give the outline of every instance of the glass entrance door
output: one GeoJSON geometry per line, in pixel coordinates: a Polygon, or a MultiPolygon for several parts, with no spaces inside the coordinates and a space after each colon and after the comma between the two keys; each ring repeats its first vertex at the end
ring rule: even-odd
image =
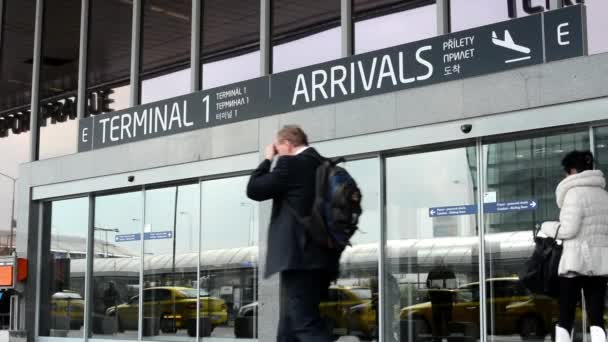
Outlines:
{"type": "Polygon", "coordinates": [[[458,148],[386,158],[386,227],[384,297],[385,313],[384,341],[443,341],[459,335],[473,341],[479,339],[479,244],[477,220],[477,155],[475,146],[466,146],[458,148]]]}
{"type": "MultiPolygon", "coordinates": [[[[482,149],[485,161],[484,175],[486,186],[484,190],[485,214],[485,250],[487,314],[487,332],[489,341],[540,340],[550,341],[558,315],[558,302],[546,296],[532,294],[519,283],[518,273],[524,263],[531,255],[534,247],[533,230],[544,221],[559,219],[559,210],[556,204],[555,195],[556,186],[563,178],[561,164],[561,159],[571,150],[588,150],[590,146],[588,130],[551,135],[538,135],[531,137],[500,141],[484,144],[482,149]]],[[[580,339],[582,310],[579,304],[576,315],[575,332],[575,339],[580,339]]]]}

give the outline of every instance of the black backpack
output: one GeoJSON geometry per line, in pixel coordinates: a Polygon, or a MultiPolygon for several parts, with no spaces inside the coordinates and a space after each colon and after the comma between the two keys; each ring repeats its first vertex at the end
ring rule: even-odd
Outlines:
{"type": "Polygon", "coordinates": [[[350,246],[350,239],[358,229],[358,222],[362,212],[361,204],[362,194],[355,180],[344,168],[337,166],[338,163],[343,162],[343,158],[333,160],[323,158],[316,171],[316,182],[315,197],[310,217],[302,218],[288,205],[284,203],[300,222],[304,224],[312,241],[322,247],[342,251],[346,246],[350,246]]]}

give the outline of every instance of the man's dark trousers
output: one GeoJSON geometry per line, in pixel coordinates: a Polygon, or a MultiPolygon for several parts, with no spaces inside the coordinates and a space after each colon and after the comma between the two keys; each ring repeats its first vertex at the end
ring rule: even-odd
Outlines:
{"type": "Polygon", "coordinates": [[[325,322],[320,316],[319,305],[322,299],[326,299],[329,285],[329,278],[324,271],[310,270],[292,270],[280,272],[280,316],[278,337],[276,342],[328,342],[332,341],[330,333],[325,322]]]}

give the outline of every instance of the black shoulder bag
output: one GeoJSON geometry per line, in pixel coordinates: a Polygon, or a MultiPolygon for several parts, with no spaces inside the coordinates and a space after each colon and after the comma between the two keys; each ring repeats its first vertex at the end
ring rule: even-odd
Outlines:
{"type": "Polygon", "coordinates": [[[556,298],[559,296],[559,285],[558,270],[563,248],[562,244],[557,241],[558,232],[561,226],[559,224],[554,237],[539,237],[538,234],[540,228],[533,231],[535,246],[532,256],[525,262],[524,267],[519,274],[519,278],[523,285],[533,293],[545,295],[556,298]]]}

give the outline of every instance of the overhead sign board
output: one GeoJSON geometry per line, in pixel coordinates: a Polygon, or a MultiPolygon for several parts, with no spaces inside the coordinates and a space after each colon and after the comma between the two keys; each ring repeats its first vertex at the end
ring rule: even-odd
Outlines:
{"type": "Polygon", "coordinates": [[[584,5],[578,5],[419,41],[237,83],[80,120],[78,148],[80,152],[126,143],[246,120],[365,97],[389,92],[502,71],[585,54],[584,5]]]}

